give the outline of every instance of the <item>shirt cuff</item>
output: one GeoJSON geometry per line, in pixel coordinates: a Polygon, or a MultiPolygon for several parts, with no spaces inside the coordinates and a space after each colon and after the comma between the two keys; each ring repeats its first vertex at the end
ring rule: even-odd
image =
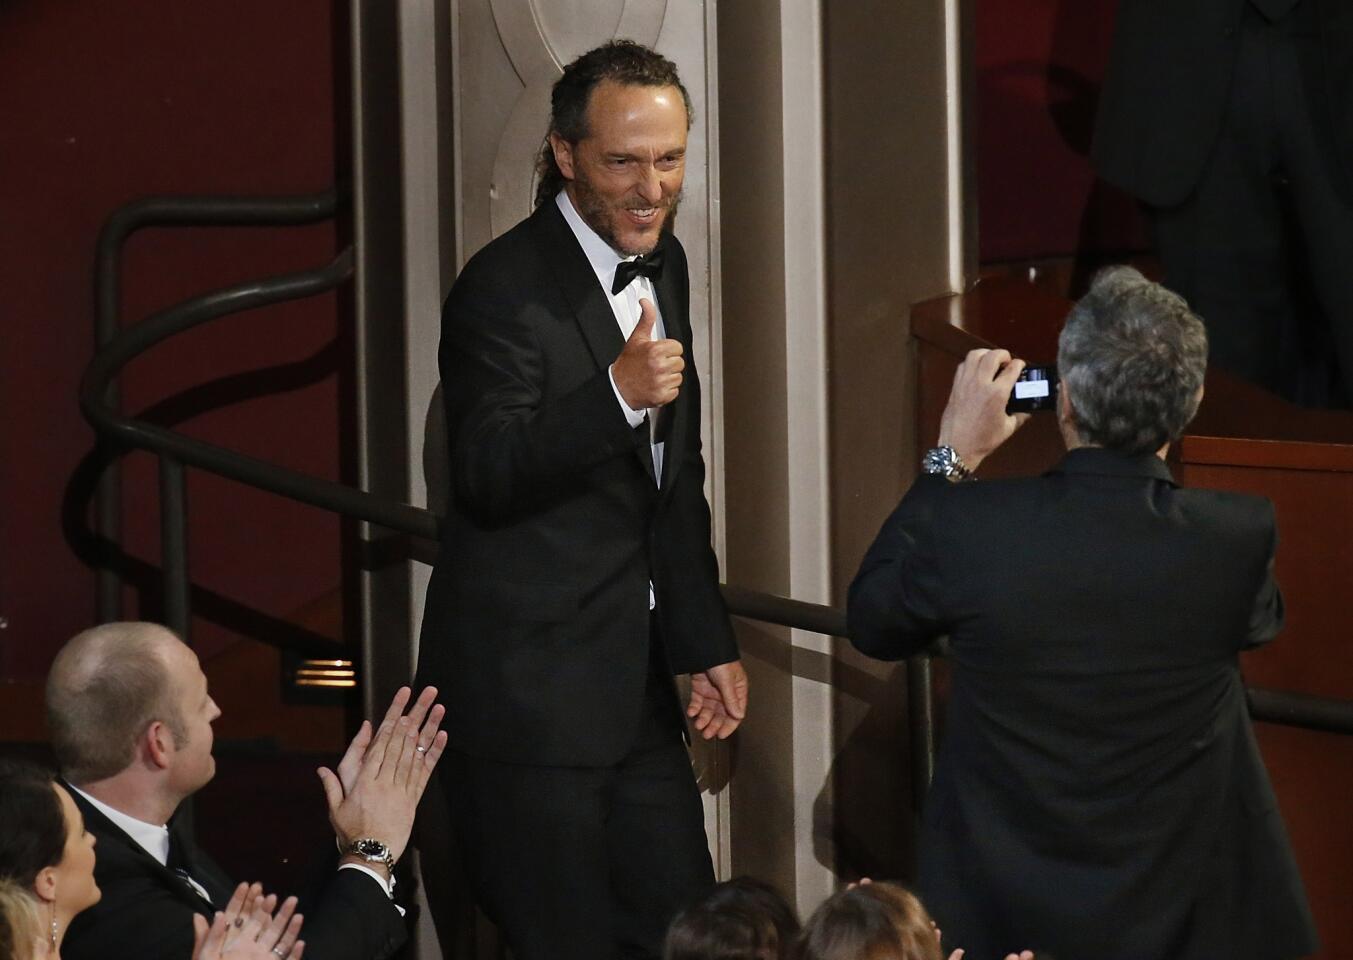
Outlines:
{"type": "MultiPolygon", "coordinates": [[[[346,870],[354,870],[359,871],[369,876],[379,884],[389,898],[393,900],[395,881],[392,876],[388,884],[383,876],[372,869],[360,864],[346,863],[338,867],[339,871],[346,870]]],[[[405,909],[397,904],[393,904],[403,917],[406,913],[405,909]]]]}
{"type": "Polygon", "coordinates": [[[643,409],[636,411],[627,404],[615,383],[612,364],[608,369],[608,377],[617,401],[630,427],[634,428],[639,426],[643,421],[647,411],[643,409]]]}

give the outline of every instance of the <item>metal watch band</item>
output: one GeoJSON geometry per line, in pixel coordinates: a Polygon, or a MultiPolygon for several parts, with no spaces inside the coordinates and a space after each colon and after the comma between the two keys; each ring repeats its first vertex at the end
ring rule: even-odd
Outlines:
{"type": "Polygon", "coordinates": [[[923,457],[921,465],[924,472],[941,476],[953,483],[975,479],[973,472],[966,467],[955,450],[950,445],[942,445],[930,449],[923,457]]]}

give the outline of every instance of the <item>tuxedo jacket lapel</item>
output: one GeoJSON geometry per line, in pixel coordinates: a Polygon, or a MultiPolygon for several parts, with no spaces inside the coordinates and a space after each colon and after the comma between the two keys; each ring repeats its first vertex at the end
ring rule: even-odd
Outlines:
{"type": "MultiPolygon", "coordinates": [[[[541,205],[533,216],[538,224],[538,235],[545,246],[545,260],[553,265],[556,280],[566,299],[599,370],[606,370],[619,355],[625,344],[609,300],[597,280],[595,272],[564,218],[553,201],[541,205]]],[[[648,437],[648,426],[646,420],[644,425],[636,430],[635,454],[651,481],[657,484],[648,437]]],[[[660,294],[659,298],[666,324],[666,310],[660,294]]]]}
{"type": "Polygon", "coordinates": [[[220,906],[227,903],[234,887],[230,880],[213,860],[197,847],[183,821],[176,815],[169,824],[171,844],[171,860],[175,854],[182,860],[181,866],[207,891],[212,902],[220,906]]]}
{"type": "MultiPolygon", "coordinates": [[[[222,898],[217,904],[203,899],[175,872],[162,864],[131,837],[78,793],[71,789],[71,795],[81,810],[86,826],[99,839],[96,856],[96,879],[101,867],[109,868],[116,862],[135,862],[140,869],[154,876],[178,898],[188,904],[196,911],[210,917],[216,909],[223,908],[228,898],[222,898]]],[[[222,876],[212,863],[209,877],[203,878],[194,873],[194,878],[214,897],[220,897],[222,876]]],[[[174,829],[171,824],[171,843],[174,829]]]]}
{"type": "MultiPolygon", "coordinates": [[[[685,358],[688,368],[692,366],[693,345],[688,316],[688,294],[684,288],[685,277],[678,277],[676,268],[669,263],[656,282],[655,287],[667,337],[681,341],[686,352],[685,358]]],[[[682,452],[686,441],[686,432],[689,428],[690,394],[683,388],[675,401],[664,408],[664,416],[668,419],[659,432],[659,438],[665,442],[661,488],[664,496],[670,491],[683,460],[682,452]]],[[[670,234],[664,232],[659,247],[671,244],[670,234]]]]}

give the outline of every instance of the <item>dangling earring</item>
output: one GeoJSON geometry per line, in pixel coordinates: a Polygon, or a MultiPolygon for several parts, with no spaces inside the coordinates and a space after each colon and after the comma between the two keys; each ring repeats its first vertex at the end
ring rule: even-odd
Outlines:
{"type": "Polygon", "coordinates": [[[58,944],[58,925],[54,900],[51,907],[50,942],[51,955],[55,957],[58,944]]]}

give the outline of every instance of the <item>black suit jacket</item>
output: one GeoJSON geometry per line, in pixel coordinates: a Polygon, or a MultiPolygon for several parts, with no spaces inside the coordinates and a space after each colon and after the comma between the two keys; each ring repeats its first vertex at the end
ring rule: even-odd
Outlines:
{"type": "MultiPolygon", "coordinates": [[[[83,814],[86,828],[97,837],[95,877],[102,893],[101,901],[75,918],[62,944],[63,960],[188,960],[193,947],[193,915],[199,914],[210,920],[216,910],[223,909],[236,887],[206,853],[197,848],[176,819],[170,824],[171,842],[184,861],[183,866],[211,897],[208,903],[174,872],[162,864],[73,789],[71,794],[83,814]]],[[[381,960],[392,955],[408,937],[404,920],[383,890],[371,878],[351,870],[336,871],[320,898],[299,905],[305,920],[300,938],[306,942],[306,960],[381,960]]]]}
{"type": "MultiPolygon", "coordinates": [[[[1112,51],[1098,107],[1093,155],[1100,176],[1155,207],[1171,207],[1185,200],[1198,182],[1221,128],[1227,104],[1241,21],[1250,0],[1120,0],[1112,51]]],[[[1346,198],[1353,202],[1353,5],[1346,0],[1302,0],[1295,12],[1307,97],[1316,134],[1322,140],[1332,176],[1346,198]]]]}
{"type": "Polygon", "coordinates": [[[850,639],[864,653],[886,659],[905,658],[946,633],[952,646],[952,687],[934,783],[924,809],[919,890],[952,944],[979,958],[1026,948],[1067,960],[1129,958],[1291,958],[1314,950],[1314,932],[1300,879],[1249,721],[1237,654],[1274,637],[1283,622],[1282,601],[1272,573],[1275,529],[1271,502],[1252,496],[1176,488],[1164,463],[1154,456],[1126,457],[1100,449],[1078,449],[1045,477],[954,485],[928,475],[918,479],[873,543],[849,592],[850,639]]]}
{"type": "Polygon", "coordinates": [[[649,631],[648,582],[654,583],[664,646],[672,673],[693,672],[736,659],[738,654],[718,584],[700,444],[700,392],[689,325],[687,265],[680,243],[668,233],[659,242],[667,263],[655,288],[667,336],[683,343],[687,365],[679,398],[670,405],[661,485],[655,484],[647,425],[633,431],[622,415],[606,372],[624,344],[605,292],[557,206],[552,201],[475,255],[460,274],[445,302],[439,359],[447,416],[451,486],[444,538],[428,591],[420,646],[419,681],[440,687],[452,746],[472,756],[543,765],[604,766],[620,760],[633,739],[645,688],[649,631]]]}

